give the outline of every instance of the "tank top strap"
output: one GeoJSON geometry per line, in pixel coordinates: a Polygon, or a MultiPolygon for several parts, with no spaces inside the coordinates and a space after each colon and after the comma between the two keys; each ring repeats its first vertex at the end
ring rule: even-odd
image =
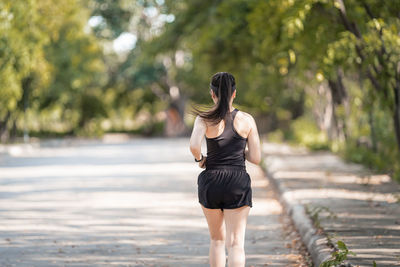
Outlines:
{"type": "MultiPolygon", "coordinates": [[[[234,133],[234,120],[236,115],[238,111],[239,110],[235,108],[230,114],[230,117],[227,118],[230,118],[226,121],[224,131],[225,132],[229,132],[229,134],[230,135],[231,135],[233,131],[234,133]]],[[[228,134],[228,133],[225,133],[227,134],[228,134]]]]}
{"type": "Polygon", "coordinates": [[[238,111],[239,110],[235,108],[229,115],[225,121],[225,124],[223,132],[218,136],[231,136],[233,131],[234,132],[235,132],[234,127],[234,119],[238,111]]]}
{"type": "Polygon", "coordinates": [[[236,108],[232,111],[231,115],[232,117],[232,124],[233,122],[233,121],[236,115],[239,110],[236,108]]]}

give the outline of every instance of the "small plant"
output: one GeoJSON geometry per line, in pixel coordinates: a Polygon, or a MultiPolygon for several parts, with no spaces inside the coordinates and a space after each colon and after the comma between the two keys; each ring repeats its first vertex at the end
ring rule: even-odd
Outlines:
{"type": "Polygon", "coordinates": [[[329,209],[328,207],[322,206],[318,206],[310,208],[309,205],[305,205],[306,212],[308,213],[312,220],[314,224],[317,228],[321,228],[319,214],[322,212],[328,212],[328,218],[337,218],[336,214],[329,209]]]}
{"type": "MultiPolygon", "coordinates": [[[[350,254],[354,256],[356,256],[357,255],[353,252],[348,250],[348,249],[344,242],[339,240],[337,243],[338,250],[333,252],[332,254],[332,258],[325,261],[318,266],[321,267],[330,267],[339,265],[343,263],[343,261],[347,259],[348,254],[350,254]]],[[[376,265],[377,264],[373,265],[376,266],[376,265]]]]}
{"type": "Polygon", "coordinates": [[[337,235],[338,234],[334,233],[331,234],[327,232],[328,233],[325,233],[327,240],[327,242],[330,247],[334,248],[334,244],[333,239],[336,239],[337,235]]]}
{"type": "Polygon", "coordinates": [[[373,261],[373,267],[377,267],[377,265],[375,261],[373,261]]]}

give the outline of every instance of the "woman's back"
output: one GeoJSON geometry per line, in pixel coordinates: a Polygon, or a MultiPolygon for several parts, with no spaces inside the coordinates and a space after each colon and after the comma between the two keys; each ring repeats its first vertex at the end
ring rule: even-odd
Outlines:
{"type": "Polygon", "coordinates": [[[247,137],[245,137],[236,131],[235,124],[241,126],[242,133],[245,129],[245,122],[241,119],[236,117],[238,110],[236,108],[228,114],[226,121],[222,120],[218,125],[212,126],[207,126],[206,136],[207,148],[207,153],[206,168],[209,169],[226,166],[234,166],[245,170],[245,152],[247,137]],[[212,136],[207,136],[207,132],[212,132],[212,136]]]}
{"type": "MultiPolygon", "coordinates": [[[[259,137],[255,121],[253,117],[249,114],[245,112],[240,111],[236,111],[236,114],[233,120],[233,124],[232,129],[236,132],[236,136],[246,139],[247,143],[248,150],[245,150],[245,159],[255,164],[259,163],[261,158],[259,137]]],[[[213,125],[204,121],[203,119],[199,118],[199,124],[204,124],[204,133],[207,140],[218,137],[225,131],[225,123],[222,119],[217,125],[213,125]]]]}

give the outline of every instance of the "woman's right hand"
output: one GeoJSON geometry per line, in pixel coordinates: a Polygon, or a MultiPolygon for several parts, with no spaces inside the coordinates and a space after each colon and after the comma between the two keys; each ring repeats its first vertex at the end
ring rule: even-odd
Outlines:
{"type": "Polygon", "coordinates": [[[203,158],[199,163],[199,167],[201,168],[205,168],[206,166],[205,167],[206,158],[208,157],[204,156],[203,158]]]}

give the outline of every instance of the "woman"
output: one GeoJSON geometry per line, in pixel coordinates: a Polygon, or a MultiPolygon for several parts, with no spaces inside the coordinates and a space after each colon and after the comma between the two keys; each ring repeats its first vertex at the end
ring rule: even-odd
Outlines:
{"type": "Polygon", "coordinates": [[[247,219],[252,203],[251,181],[245,166],[245,159],[255,164],[259,164],[261,157],[259,137],[255,121],[251,115],[238,110],[232,106],[233,101],[236,96],[236,89],[235,80],[232,74],[225,72],[217,72],[212,78],[210,85],[210,92],[215,105],[208,111],[200,111],[195,108],[196,117],[190,141],[190,150],[201,168],[206,168],[198,175],[198,195],[200,203],[208,224],[210,236],[209,263],[213,267],[225,266],[226,259],[225,252],[225,244],[228,251],[228,267],[245,266],[244,242],[247,219]],[[207,157],[201,153],[201,144],[205,135],[207,146],[207,157]]]}

